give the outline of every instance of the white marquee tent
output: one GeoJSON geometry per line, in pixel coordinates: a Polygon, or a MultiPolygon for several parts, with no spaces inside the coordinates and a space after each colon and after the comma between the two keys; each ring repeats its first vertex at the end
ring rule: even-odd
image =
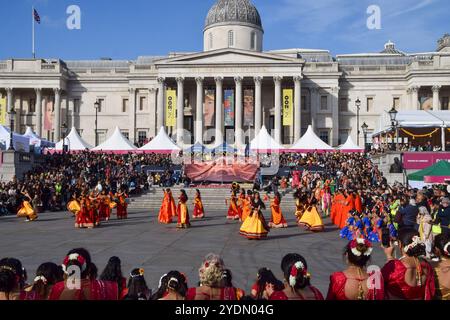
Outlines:
{"type": "Polygon", "coordinates": [[[338,149],[339,151],[346,152],[364,152],[364,148],[360,147],[354,143],[351,137],[352,136],[349,136],[345,144],[340,146],[338,149]]]}
{"type": "Polygon", "coordinates": [[[309,126],[307,131],[288,151],[295,152],[302,152],[302,153],[318,151],[320,152],[325,151],[334,151],[334,149],[319,138],[314,132],[311,125],[309,126]]]}
{"type": "Polygon", "coordinates": [[[263,126],[256,137],[251,141],[250,146],[251,151],[268,152],[279,151],[277,152],[284,150],[284,148],[273,139],[268,132],[265,126],[263,126]]]}
{"type": "Polygon", "coordinates": [[[167,134],[162,126],[159,132],[155,138],[147,144],[140,148],[139,150],[142,151],[150,153],[171,153],[174,151],[179,151],[181,150],[167,134]]]}
{"type": "MultiPolygon", "coordinates": [[[[18,133],[13,132],[13,146],[16,151],[29,152],[30,150],[30,140],[29,138],[22,135],[16,134],[18,133]]],[[[0,148],[3,150],[8,150],[10,146],[10,129],[1,125],[0,126],[0,148]]]]}
{"type": "MultiPolygon", "coordinates": [[[[87,149],[91,149],[92,145],[89,144],[82,139],[79,135],[77,131],[73,126],[69,134],[65,139],[65,144],[68,148],[69,151],[83,151],[87,149]]],[[[63,150],[63,140],[61,140],[61,141],[57,143],[55,149],[59,151],[63,150]]]]}
{"type": "Polygon", "coordinates": [[[116,127],[112,135],[104,142],[98,146],[92,149],[91,151],[100,151],[116,153],[126,153],[130,151],[133,151],[137,149],[128,139],[124,137],[120,131],[119,127],[116,127]]]}
{"type": "Polygon", "coordinates": [[[38,135],[34,133],[31,127],[27,126],[24,136],[29,138],[30,140],[30,145],[34,145],[35,147],[39,147],[46,148],[44,147],[53,148],[55,147],[55,144],[44,139],[41,139],[38,135]]]}

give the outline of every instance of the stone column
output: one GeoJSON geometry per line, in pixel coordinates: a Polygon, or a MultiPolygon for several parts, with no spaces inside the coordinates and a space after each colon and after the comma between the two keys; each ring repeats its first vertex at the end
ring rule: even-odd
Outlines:
{"type": "Polygon", "coordinates": [[[216,88],[216,113],[215,111],[216,119],[216,127],[215,140],[215,144],[221,144],[223,141],[223,130],[224,126],[223,117],[224,110],[223,109],[223,77],[217,77],[215,78],[216,88]]]}
{"type": "Polygon", "coordinates": [[[75,126],[75,104],[74,99],[68,96],[67,95],[68,107],[68,111],[67,109],[69,122],[67,126],[68,128],[68,134],[73,126],[74,128],[75,126]]]}
{"type": "Polygon", "coordinates": [[[418,98],[418,94],[420,87],[416,86],[412,86],[414,87],[411,87],[412,96],[411,97],[411,110],[419,110],[418,98]]]}
{"type": "Polygon", "coordinates": [[[136,127],[136,89],[134,88],[129,88],[129,111],[130,125],[129,138],[130,142],[135,143],[136,127]]]}
{"type": "Polygon", "coordinates": [[[55,119],[54,134],[54,138],[55,142],[59,142],[61,139],[61,90],[60,88],[56,88],[54,89],[55,99],[55,119]]]}
{"type": "Polygon", "coordinates": [[[319,90],[321,90],[317,87],[313,87],[312,89],[311,87],[311,100],[310,107],[311,125],[313,130],[317,135],[317,111],[320,107],[320,95],[319,90]]]}
{"type": "Polygon", "coordinates": [[[40,138],[42,135],[42,90],[41,88],[37,88],[35,89],[36,97],[36,133],[40,138]]]}
{"type": "MultiPolygon", "coordinates": [[[[332,122],[331,139],[330,139],[332,146],[338,146],[339,144],[339,107],[338,100],[340,87],[333,87],[331,90],[332,94],[331,96],[332,118],[332,122]]],[[[343,140],[342,143],[346,143],[343,140]]]]}
{"type": "Polygon", "coordinates": [[[282,104],[281,97],[282,93],[281,89],[281,85],[283,78],[279,76],[275,76],[277,77],[274,77],[275,89],[275,115],[274,113],[275,123],[274,127],[275,131],[275,141],[280,144],[282,143],[281,140],[281,133],[282,125],[281,121],[282,117],[282,104]]]}
{"type": "Polygon", "coordinates": [[[204,97],[203,82],[204,79],[202,77],[198,77],[194,80],[196,80],[196,108],[195,113],[196,111],[195,126],[195,142],[199,142],[199,143],[203,144],[203,101],[204,97]]]}
{"type": "Polygon", "coordinates": [[[242,146],[243,142],[243,91],[242,84],[243,78],[239,76],[238,76],[234,78],[236,89],[235,123],[235,145],[238,147],[242,146]]]}
{"type": "Polygon", "coordinates": [[[178,77],[176,78],[177,86],[177,110],[176,115],[177,113],[176,122],[176,140],[179,145],[181,145],[185,142],[183,141],[184,113],[184,78],[182,77],[178,77]]]}
{"type": "Polygon", "coordinates": [[[294,143],[296,143],[301,137],[301,129],[302,125],[301,120],[301,81],[303,77],[301,76],[298,76],[294,77],[294,118],[295,116],[294,123],[294,143]]]}
{"type": "Polygon", "coordinates": [[[164,124],[164,103],[165,83],[165,79],[161,77],[157,79],[158,83],[158,94],[156,111],[157,117],[157,130],[158,132],[162,126],[163,128],[164,124]]]}
{"type": "Polygon", "coordinates": [[[255,89],[255,135],[256,137],[259,133],[262,126],[262,77],[254,77],[255,89]]]}
{"type": "Polygon", "coordinates": [[[12,88],[6,88],[7,96],[7,100],[6,119],[7,119],[6,126],[9,127],[10,125],[11,120],[10,117],[9,113],[14,107],[14,93],[12,88]]]}
{"type": "Polygon", "coordinates": [[[157,88],[151,87],[152,88],[148,88],[149,92],[148,99],[148,119],[146,123],[148,123],[149,129],[148,135],[147,138],[151,137],[151,136],[155,137],[157,133],[158,133],[160,128],[157,127],[157,114],[156,109],[157,103],[156,98],[157,88]]]}
{"type": "Polygon", "coordinates": [[[436,111],[441,109],[440,105],[439,92],[442,86],[436,85],[432,87],[433,97],[433,110],[436,111]]]}

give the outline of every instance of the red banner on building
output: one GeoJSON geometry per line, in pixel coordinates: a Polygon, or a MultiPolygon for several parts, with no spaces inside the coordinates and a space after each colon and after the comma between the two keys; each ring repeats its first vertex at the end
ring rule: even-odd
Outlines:
{"type": "Polygon", "coordinates": [[[405,152],[403,155],[403,165],[404,169],[409,170],[419,170],[424,169],[433,165],[442,160],[449,161],[450,163],[450,152],[405,152]]]}
{"type": "Polygon", "coordinates": [[[254,182],[259,166],[258,164],[241,164],[239,163],[229,164],[214,162],[205,162],[207,163],[191,164],[185,165],[185,174],[194,182],[204,181],[205,182],[224,182],[228,183],[235,182],[254,182]]]}

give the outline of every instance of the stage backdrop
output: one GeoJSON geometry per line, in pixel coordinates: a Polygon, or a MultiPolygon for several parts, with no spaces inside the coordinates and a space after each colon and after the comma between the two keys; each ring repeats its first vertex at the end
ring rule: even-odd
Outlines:
{"type": "Polygon", "coordinates": [[[224,110],[225,126],[228,126],[233,127],[234,125],[235,104],[234,95],[234,91],[232,90],[225,90],[224,93],[224,110]]]}
{"type": "Polygon", "coordinates": [[[6,102],[6,98],[2,98],[0,95],[0,125],[6,125],[6,119],[7,109],[6,111],[7,106],[6,102]]]}
{"type": "Polygon", "coordinates": [[[194,164],[186,164],[184,170],[185,174],[194,182],[223,182],[227,183],[236,182],[254,182],[259,166],[260,165],[254,163],[246,164],[237,163],[233,164],[224,164],[218,161],[219,162],[209,162],[194,164]]]}
{"type": "Polygon", "coordinates": [[[254,124],[254,97],[253,90],[249,89],[248,90],[244,90],[244,126],[253,126],[254,124]]]}
{"type": "Polygon", "coordinates": [[[214,126],[215,114],[215,90],[205,90],[203,107],[204,119],[204,123],[205,127],[212,127],[214,126]]]}
{"type": "Polygon", "coordinates": [[[174,90],[168,89],[166,92],[166,126],[169,127],[175,127],[176,123],[176,114],[177,96],[177,92],[174,90]]]}
{"type": "Polygon", "coordinates": [[[442,160],[450,161],[450,152],[405,152],[403,155],[403,165],[406,170],[421,170],[431,166],[442,160]]]}

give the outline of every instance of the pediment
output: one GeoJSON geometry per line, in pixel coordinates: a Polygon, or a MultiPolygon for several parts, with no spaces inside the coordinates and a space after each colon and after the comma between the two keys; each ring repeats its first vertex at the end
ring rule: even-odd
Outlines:
{"type": "Polygon", "coordinates": [[[275,63],[280,64],[301,63],[303,60],[286,57],[274,54],[254,52],[242,50],[230,49],[223,49],[220,50],[191,54],[163,60],[157,62],[157,64],[173,65],[184,64],[200,65],[205,64],[238,64],[242,63],[247,65],[252,64],[271,64],[275,63]]]}

